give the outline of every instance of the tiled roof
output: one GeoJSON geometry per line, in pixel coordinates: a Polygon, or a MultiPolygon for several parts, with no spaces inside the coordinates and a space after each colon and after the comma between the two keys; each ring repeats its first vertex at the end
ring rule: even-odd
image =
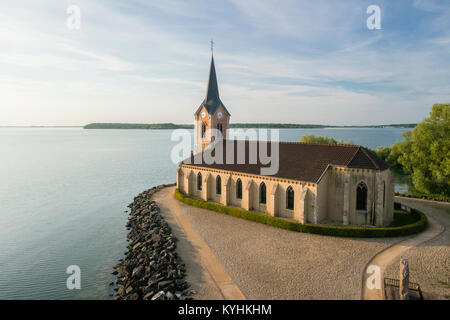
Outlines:
{"type": "MultiPolygon", "coordinates": [[[[322,144],[279,142],[279,169],[277,173],[272,176],[276,177],[311,182],[318,182],[328,165],[342,166],[350,168],[370,169],[383,170],[389,168],[388,164],[365,148],[358,145],[340,145],[322,144]]],[[[195,163],[193,157],[182,162],[188,165],[187,161],[191,160],[191,165],[202,167],[260,175],[262,167],[269,167],[270,165],[264,165],[260,163],[259,155],[256,163],[252,164],[249,160],[249,149],[254,148],[258,151],[257,155],[259,154],[258,141],[229,140],[222,143],[217,145],[212,153],[213,157],[220,154],[219,150],[222,150],[223,154],[222,164],[219,163],[207,164],[203,156],[200,163],[195,163]],[[237,151],[239,143],[243,143],[245,150],[245,160],[242,164],[237,163],[237,151]],[[227,155],[227,151],[231,146],[234,151],[234,159],[232,164],[226,164],[227,155]]],[[[270,154],[270,144],[267,144],[268,154],[270,154]]],[[[200,158],[198,153],[194,158],[200,158]]]]}

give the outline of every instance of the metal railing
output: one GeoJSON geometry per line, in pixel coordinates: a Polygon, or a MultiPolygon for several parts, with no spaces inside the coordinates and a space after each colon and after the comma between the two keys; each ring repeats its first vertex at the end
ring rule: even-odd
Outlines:
{"type": "MultiPolygon", "coordinates": [[[[386,289],[387,286],[400,287],[400,280],[391,278],[384,278],[384,283],[386,289]]],[[[423,297],[421,289],[419,283],[409,282],[408,286],[409,290],[415,291],[418,292],[419,295],[421,300],[423,300],[423,297]]]]}

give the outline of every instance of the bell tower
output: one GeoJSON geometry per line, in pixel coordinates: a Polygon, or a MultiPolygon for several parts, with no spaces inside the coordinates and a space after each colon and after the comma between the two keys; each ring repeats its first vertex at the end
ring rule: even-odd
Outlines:
{"type": "MultiPolygon", "coordinates": [[[[212,53],[209,75],[207,86],[206,97],[197,110],[194,115],[195,147],[195,153],[200,152],[210,144],[214,138],[210,129],[215,129],[221,132],[223,139],[227,139],[227,131],[229,127],[230,114],[220,99],[213,55],[212,53]]],[[[211,51],[213,48],[213,41],[211,41],[211,51]]]]}

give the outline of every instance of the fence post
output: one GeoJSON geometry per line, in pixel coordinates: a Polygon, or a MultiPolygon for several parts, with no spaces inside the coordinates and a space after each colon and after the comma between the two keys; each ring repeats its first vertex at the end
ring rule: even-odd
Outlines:
{"type": "Polygon", "coordinates": [[[408,259],[400,259],[400,277],[399,292],[400,300],[408,300],[409,298],[409,266],[408,259]]]}

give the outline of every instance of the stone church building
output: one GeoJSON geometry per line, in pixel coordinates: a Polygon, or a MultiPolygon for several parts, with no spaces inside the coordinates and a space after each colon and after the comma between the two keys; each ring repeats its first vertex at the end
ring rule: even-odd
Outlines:
{"type": "Polygon", "coordinates": [[[392,223],[394,194],[393,183],[388,165],[364,147],[356,145],[338,145],[279,142],[279,169],[275,175],[260,175],[262,163],[249,161],[249,151],[259,147],[258,141],[249,141],[227,140],[227,131],[229,127],[230,113],[220,99],[214,62],[212,57],[206,97],[194,114],[195,122],[195,155],[191,153],[191,158],[180,163],[177,170],[177,188],[186,195],[228,206],[233,206],[303,223],[342,225],[363,225],[384,226],[392,223]],[[195,157],[204,153],[213,140],[210,129],[216,129],[222,133],[224,138],[215,144],[215,149],[220,148],[224,159],[221,163],[207,164],[201,156],[201,161],[194,161],[195,157]],[[239,143],[245,147],[245,162],[239,164],[236,160],[239,143]],[[232,152],[235,161],[228,165],[226,160],[226,154],[232,152]]]}

